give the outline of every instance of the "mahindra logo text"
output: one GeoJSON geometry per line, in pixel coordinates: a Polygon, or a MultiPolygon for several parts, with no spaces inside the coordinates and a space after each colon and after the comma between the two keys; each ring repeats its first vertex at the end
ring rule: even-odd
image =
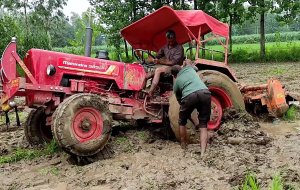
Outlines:
{"type": "Polygon", "coordinates": [[[83,63],[79,63],[67,61],[63,61],[62,63],[64,64],[62,65],[71,66],[85,68],[97,70],[102,70],[106,69],[107,66],[106,63],[101,63],[100,65],[92,64],[88,65],[83,63]]]}

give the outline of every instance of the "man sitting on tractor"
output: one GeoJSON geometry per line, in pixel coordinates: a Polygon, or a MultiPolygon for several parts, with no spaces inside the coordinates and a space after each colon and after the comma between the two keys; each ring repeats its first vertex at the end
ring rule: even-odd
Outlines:
{"type": "Polygon", "coordinates": [[[148,79],[152,77],[153,77],[152,84],[149,91],[148,90],[149,96],[152,96],[155,89],[160,79],[160,75],[163,73],[170,73],[171,71],[171,66],[178,65],[182,65],[184,58],[184,51],[183,47],[179,44],[177,43],[176,39],[176,35],[174,31],[173,30],[169,30],[166,32],[167,44],[160,49],[155,59],[152,61],[156,64],[166,65],[165,66],[161,66],[155,69],[155,71],[153,72],[148,73],[147,78],[148,79]]]}

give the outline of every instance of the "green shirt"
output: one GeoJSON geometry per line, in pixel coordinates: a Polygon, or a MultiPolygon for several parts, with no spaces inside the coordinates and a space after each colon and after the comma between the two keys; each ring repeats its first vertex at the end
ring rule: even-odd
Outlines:
{"type": "Polygon", "coordinates": [[[180,72],[177,75],[177,77],[174,84],[173,89],[174,92],[179,103],[183,98],[196,91],[204,89],[208,89],[204,83],[200,78],[192,66],[187,66],[183,68],[182,68],[180,72]]]}

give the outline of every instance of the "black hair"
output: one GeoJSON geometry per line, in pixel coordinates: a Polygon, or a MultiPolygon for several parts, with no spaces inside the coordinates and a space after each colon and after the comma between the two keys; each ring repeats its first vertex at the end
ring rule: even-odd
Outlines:
{"type": "Polygon", "coordinates": [[[177,75],[180,71],[182,68],[182,67],[178,65],[175,65],[171,67],[171,74],[175,77],[177,77],[177,75]]]}
{"type": "Polygon", "coordinates": [[[176,37],[176,33],[172,30],[168,30],[166,33],[166,37],[169,39],[174,38],[176,37]]]}

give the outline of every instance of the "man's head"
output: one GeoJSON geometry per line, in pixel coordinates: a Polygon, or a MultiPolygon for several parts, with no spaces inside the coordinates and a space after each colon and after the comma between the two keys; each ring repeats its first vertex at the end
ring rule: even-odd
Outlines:
{"type": "Polygon", "coordinates": [[[182,67],[178,65],[175,65],[171,67],[171,73],[174,78],[176,78],[178,74],[182,68],[182,67]]]}
{"type": "Polygon", "coordinates": [[[166,33],[167,42],[169,46],[173,46],[177,43],[176,40],[176,35],[174,31],[172,30],[168,30],[166,33]]]}

